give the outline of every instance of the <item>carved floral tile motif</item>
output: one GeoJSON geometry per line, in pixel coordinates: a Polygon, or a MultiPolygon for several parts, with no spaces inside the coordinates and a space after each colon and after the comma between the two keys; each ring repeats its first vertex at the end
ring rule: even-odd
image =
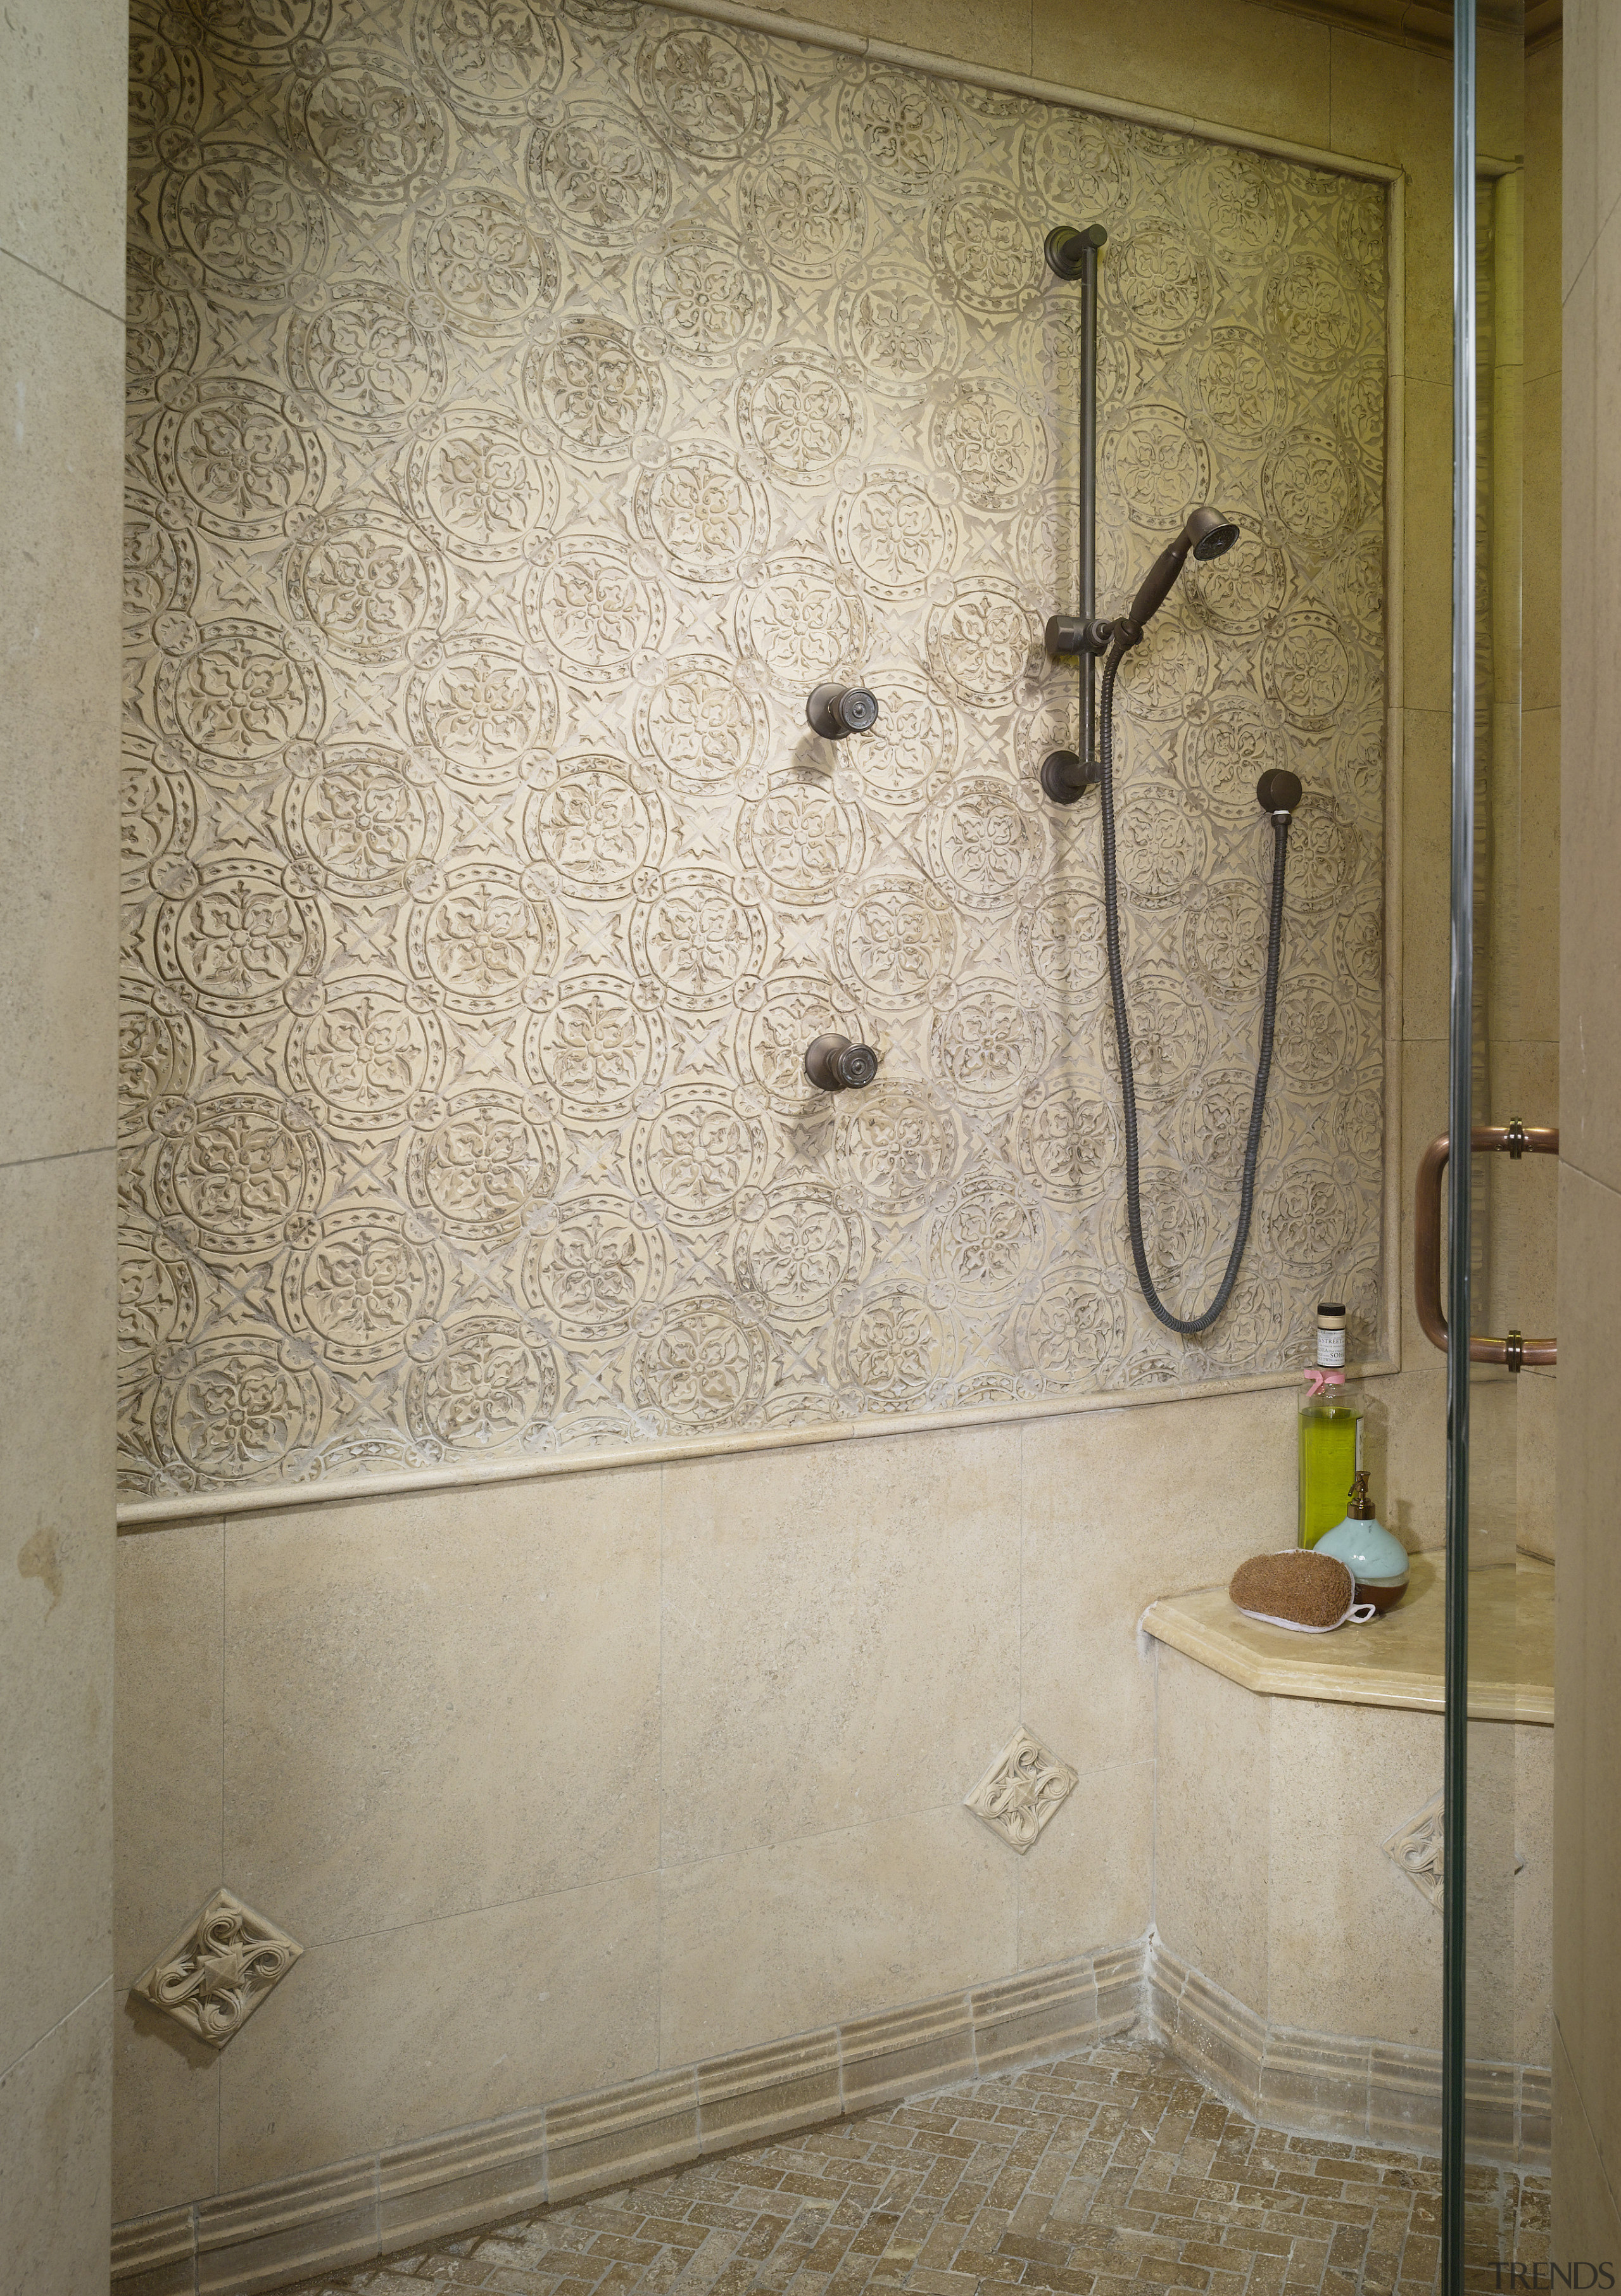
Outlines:
{"type": "Polygon", "coordinates": [[[877,66],[620,0],[301,0],[137,5],[132,116],[122,1081],[124,1484],[134,1494],[218,1488],[652,1437],[1218,1379],[1293,1361],[1326,1283],[1377,1328],[1380,1257],[1384,192],[1314,168],[877,66]],[[1231,1230],[1258,1021],[1268,839],[1250,794],[1262,767],[1288,761],[1308,787],[1292,838],[1283,995],[1253,1244],[1232,1309],[1199,1348],[1153,1324],[1129,1280],[1093,801],[1060,816],[1037,792],[1040,758],[1074,733],[1075,670],[1044,658],[1042,621],[1076,590],[1076,296],[1044,272],[1042,236],[1059,217],[1104,220],[1100,596],[1120,602],[1193,499],[1216,499],[1245,530],[1240,548],[1190,575],[1123,676],[1119,835],[1151,1257],[1174,1301],[1208,1296],[1231,1230]],[[835,1101],[806,1084],[802,1048],[831,1024],[882,1043],[880,1083],[835,1101]],[[881,698],[879,728],[830,751],[803,725],[807,688],[858,671],[881,698]]]}
{"type": "Polygon", "coordinates": [[[222,1887],[131,1989],[185,2028],[215,2049],[223,2049],[305,1950],[302,1946],[222,1887]]]}
{"type": "Polygon", "coordinates": [[[1019,1855],[1028,1852],[1077,1784],[1079,1775],[1021,1726],[965,1800],[964,1805],[1019,1855]]]}

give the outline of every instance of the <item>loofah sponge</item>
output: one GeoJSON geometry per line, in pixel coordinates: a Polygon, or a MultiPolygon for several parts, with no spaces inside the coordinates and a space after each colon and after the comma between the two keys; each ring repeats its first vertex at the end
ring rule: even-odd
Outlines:
{"type": "Polygon", "coordinates": [[[1352,1612],[1356,1591],[1351,1571],[1340,1562],[1311,1550],[1296,1548],[1255,1556],[1240,1565],[1230,1582],[1229,1594],[1235,1605],[1248,1615],[1270,1622],[1311,1631],[1327,1631],[1342,1624],[1352,1612]]]}

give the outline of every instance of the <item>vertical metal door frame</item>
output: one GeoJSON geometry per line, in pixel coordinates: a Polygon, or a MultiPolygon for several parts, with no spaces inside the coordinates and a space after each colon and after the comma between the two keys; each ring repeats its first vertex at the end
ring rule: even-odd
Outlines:
{"type": "MultiPolygon", "coordinates": [[[[1471,1138],[1475,812],[1477,384],[1476,0],[1455,0],[1453,23],[1453,478],[1450,954],[1449,1133],[1455,1144],[1471,1138]]],[[[1445,1683],[1444,1729],[1445,1862],[1442,2052],[1442,2289],[1445,2296],[1461,2296],[1464,2286],[1464,2177],[1466,2147],[1469,1501],[1471,1156],[1462,1147],[1449,1159],[1445,1683]]]]}

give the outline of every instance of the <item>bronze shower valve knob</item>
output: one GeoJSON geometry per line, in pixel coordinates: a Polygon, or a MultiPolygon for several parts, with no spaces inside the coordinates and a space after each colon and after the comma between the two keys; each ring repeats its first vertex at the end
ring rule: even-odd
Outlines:
{"type": "Polygon", "coordinates": [[[863,685],[821,685],[811,692],[806,703],[806,719],[813,731],[829,740],[839,741],[853,734],[869,731],[877,721],[880,708],[875,695],[863,685]]]}
{"type": "Polygon", "coordinates": [[[825,1033],[817,1037],[807,1048],[804,1059],[805,1073],[816,1088],[830,1092],[865,1088],[876,1079],[880,1057],[873,1046],[856,1043],[840,1033],[825,1033]]]}

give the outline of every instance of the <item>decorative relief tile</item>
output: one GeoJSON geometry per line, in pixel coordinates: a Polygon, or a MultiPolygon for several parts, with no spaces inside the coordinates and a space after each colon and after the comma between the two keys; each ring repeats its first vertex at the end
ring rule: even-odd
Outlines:
{"type": "MultiPolygon", "coordinates": [[[[1444,1904],[1445,1852],[1444,1795],[1439,1793],[1381,1846],[1388,1854],[1437,1912],[1444,1904]]],[[[1517,1874],[1524,1870],[1527,1862],[1522,1853],[1515,1850],[1512,1870],[1517,1874]]]]}
{"type": "Polygon", "coordinates": [[[1444,1796],[1438,1793],[1382,1844],[1385,1852],[1438,1912],[1443,1904],[1445,1850],[1444,1826],[1444,1796]]]}
{"type": "Polygon", "coordinates": [[[226,1488],[571,1446],[1216,1380],[1296,1360],[1325,1285],[1350,1300],[1361,1351],[1380,1314],[1384,189],[1333,172],[794,45],[626,0],[368,10],[357,0],[177,8],[135,0],[131,143],[124,882],[122,1481],[135,1494],[226,1488]],[[1268,836],[1251,794],[1264,767],[1291,765],[1308,788],[1291,840],[1285,986],[1251,1252],[1229,1315],[1198,1345],[1155,1325],[1130,1282],[1093,800],[1060,816],[1038,794],[1041,758],[1076,737],[1076,670],[1042,652],[1044,617],[1075,602],[1077,292],[1045,274],[1042,237],[1062,217],[1103,220],[1100,604],[1124,599],[1194,497],[1211,496],[1242,527],[1240,547],[1188,575],[1121,676],[1120,857],[1153,1252],[1174,1300],[1206,1296],[1231,1227],[1258,1022],[1268,836]],[[881,1083],[838,1103],[805,1085],[803,1046],[830,1027],[885,1045],[881,1083]],[[804,726],[808,686],[858,671],[880,696],[878,729],[831,750],[804,726]]]}
{"type": "Polygon", "coordinates": [[[194,2036],[218,2050],[226,2045],[305,1950],[299,1944],[222,1887],[131,1989],[186,2027],[194,2036]]]}
{"type": "Polygon", "coordinates": [[[966,1806],[1020,1855],[1027,1853],[1078,1783],[1078,1774],[1045,1748],[1022,1726],[964,1801],[966,1806]]]}

